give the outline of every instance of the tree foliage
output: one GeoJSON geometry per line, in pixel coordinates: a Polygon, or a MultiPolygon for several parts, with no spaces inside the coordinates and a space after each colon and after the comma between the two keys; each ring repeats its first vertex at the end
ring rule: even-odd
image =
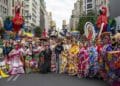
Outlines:
{"type": "Polygon", "coordinates": [[[39,27],[41,26],[37,26],[34,30],[35,36],[37,37],[41,37],[42,31],[43,30],[39,27]]]}
{"type": "Polygon", "coordinates": [[[86,22],[90,22],[94,24],[96,23],[96,18],[97,20],[96,14],[93,12],[91,12],[86,15],[81,16],[79,19],[79,23],[77,28],[78,32],[79,30],[81,35],[84,34],[84,26],[86,22]]]}

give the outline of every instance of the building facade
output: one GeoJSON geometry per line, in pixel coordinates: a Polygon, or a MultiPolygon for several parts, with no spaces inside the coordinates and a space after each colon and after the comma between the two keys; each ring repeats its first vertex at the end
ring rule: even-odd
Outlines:
{"type": "Polygon", "coordinates": [[[83,0],[83,9],[85,14],[87,14],[92,11],[92,12],[95,11],[95,1],[98,1],[96,0],[83,0]]]}
{"type": "Polygon", "coordinates": [[[15,14],[15,6],[18,1],[20,2],[22,6],[21,11],[21,15],[24,17],[25,21],[25,28],[29,30],[33,30],[36,26],[41,26],[41,28],[43,28],[45,24],[45,22],[44,18],[45,20],[44,15],[45,13],[42,11],[45,9],[45,5],[43,5],[43,1],[45,0],[8,0],[10,1],[9,4],[9,14],[10,16],[14,16],[15,14]]]}
{"type": "Polygon", "coordinates": [[[2,17],[2,19],[5,19],[7,15],[8,17],[9,13],[8,11],[9,11],[8,7],[9,9],[9,5],[8,1],[10,0],[0,0],[0,17],[2,17]]]}
{"type": "Polygon", "coordinates": [[[69,23],[70,27],[69,25],[70,29],[75,30],[76,30],[79,22],[79,17],[84,13],[83,8],[83,0],[77,0],[74,5],[74,9],[72,11],[72,15],[70,19],[70,25],[69,23]]]}
{"type": "Polygon", "coordinates": [[[40,26],[40,9],[39,11],[40,7],[40,1],[38,0],[24,0],[24,8],[23,15],[25,19],[25,24],[26,28],[30,29],[34,29],[36,26],[40,26]]]}
{"type": "Polygon", "coordinates": [[[8,0],[9,6],[8,4],[9,8],[8,13],[10,17],[11,15],[11,17],[15,16],[15,7],[18,3],[19,1],[21,5],[21,12],[20,12],[22,16],[24,11],[23,3],[24,5],[24,0],[8,0]]]}

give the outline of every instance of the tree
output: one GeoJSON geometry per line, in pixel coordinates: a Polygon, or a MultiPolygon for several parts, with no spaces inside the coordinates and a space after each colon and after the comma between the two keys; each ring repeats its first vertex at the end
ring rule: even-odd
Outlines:
{"type": "Polygon", "coordinates": [[[39,27],[41,26],[37,26],[34,30],[35,36],[37,37],[41,37],[42,31],[43,30],[39,27]]]}
{"type": "Polygon", "coordinates": [[[80,33],[82,36],[84,33],[84,26],[86,22],[90,22],[94,24],[96,23],[96,18],[97,20],[96,14],[93,12],[89,12],[88,14],[80,17],[79,20],[79,21],[78,25],[77,30],[81,32],[80,33]]]}

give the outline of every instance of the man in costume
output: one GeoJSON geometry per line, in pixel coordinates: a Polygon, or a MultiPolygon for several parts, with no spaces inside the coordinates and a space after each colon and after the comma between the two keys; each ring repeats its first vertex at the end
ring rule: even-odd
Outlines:
{"type": "Polygon", "coordinates": [[[45,51],[44,49],[43,54],[44,58],[43,56],[44,61],[43,59],[43,64],[42,64],[40,69],[42,73],[46,73],[51,72],[51,58],[52,52],[49,46],[50,45],[45,45],[45,51]]]}
{"type": "Polygon", "coordinates": [[[56,65],[57,69],[56,72],[59,73],[60,71],[59,72],[60,67],[59,69],[60,65],[60,55],[64,49],[63,46],[64,45],[60,42],[56,45],[55,49],[56,59],[56,65]]]}

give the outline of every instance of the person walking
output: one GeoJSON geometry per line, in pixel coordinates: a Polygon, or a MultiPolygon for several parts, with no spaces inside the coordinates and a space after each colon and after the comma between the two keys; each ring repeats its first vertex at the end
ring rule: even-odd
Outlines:
{"type": "Polygon", "coordinates": [[[58,43],[55,48],[56,60],[56,73],[59,73],[59,69],[60,61],[60,57],[59,57],[63,50],[64,50],[63,45],[63,43],[62,42],[58,42],[58,43]]]}

